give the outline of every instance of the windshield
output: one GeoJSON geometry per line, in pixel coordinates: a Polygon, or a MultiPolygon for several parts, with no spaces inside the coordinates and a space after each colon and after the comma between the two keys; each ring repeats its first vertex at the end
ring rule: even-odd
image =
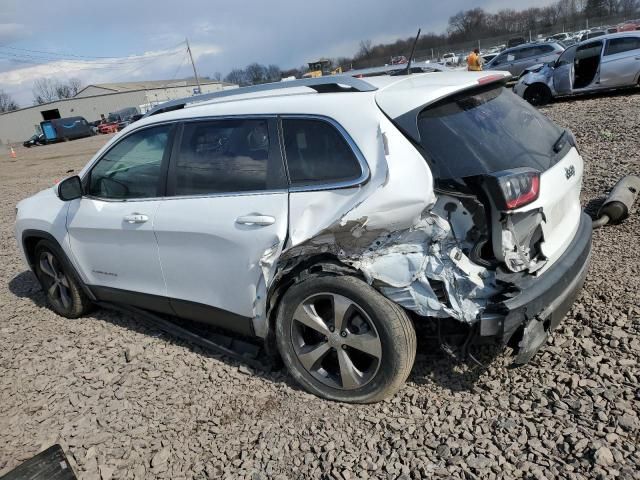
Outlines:
{"type": "Polygon", "coordinates": [[[418,127],[423,153],[430,163],[435,177],[441,179],[459,178],[485,174],[520,167],[529,167],[544,171],[554,164],[556,155],[563,155],[565,150],[554,153],[554,146],[563,131],[534,108],[511,92],[501,86],[463,94],[447,99],[425,109],[418,115],[418,127]]]}

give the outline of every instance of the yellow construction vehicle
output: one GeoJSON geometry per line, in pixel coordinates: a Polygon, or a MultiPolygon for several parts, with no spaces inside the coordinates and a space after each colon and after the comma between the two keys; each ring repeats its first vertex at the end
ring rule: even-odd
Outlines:
{"type": "Polygon", "coordinates": [[[331,61],[327,59],[321,59],[316,61],[308,63],[309,71],[303,75],[303,78],[316,78],[328,75],[342,74],[342,69],[340,65],[336,69],[330,70],[331,66],[331,61]]]}

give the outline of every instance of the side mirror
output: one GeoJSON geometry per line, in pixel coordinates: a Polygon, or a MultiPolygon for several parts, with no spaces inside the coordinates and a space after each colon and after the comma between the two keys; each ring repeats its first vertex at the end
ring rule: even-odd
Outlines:
{"type": "Polygon", "coordinates": [[[67,178],[58,184],[57,189],[57,194],[59,198],[63,201],[70,201],[82,197],[83,191],[81,180],[79,176],[74,176],[67,178]]]}

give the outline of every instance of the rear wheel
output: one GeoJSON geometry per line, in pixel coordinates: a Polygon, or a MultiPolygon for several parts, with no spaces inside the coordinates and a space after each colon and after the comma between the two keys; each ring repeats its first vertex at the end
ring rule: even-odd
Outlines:
{"type": "Polygon", "coordinates": [[[291,287],[284,296],[276,320],[276,332],[278,348],[285,364],[292,375],[305,389],[321,397],[333,400],[358,403],[367,403],[381,400],[394,394],[402,385],[410,372],[415,358],[416,340],[413,324],[402,308],[390,301],[364,282],[354,277],[312,276],[291,287]]]}
{"type": "Polygon", "coordinates": [[[540,106],[545,105],[550,102],[552,97],[549,89],[547,86],[540,84],[535,84],[530,86],[525,90],[524,95],[524,99],[531,104],[535,106],[540,106]]]}
{"type": "Polygon", "coordinates": [[[74,273],[62,259],[58,249],[46,240],[42,240],[35,247],[35,273],[43,289],[51,309],[60,315],[69,318],[77,318],[88,312],[91,307],[91,302],[82,289],[74,273]]]}

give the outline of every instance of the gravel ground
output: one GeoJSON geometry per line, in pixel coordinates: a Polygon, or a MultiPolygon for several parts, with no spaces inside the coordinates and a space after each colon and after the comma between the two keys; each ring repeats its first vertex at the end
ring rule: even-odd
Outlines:
{"type": "MultiPolygon", "coordinates": [[[[366,407],[325,402],[300,390],[284,372],[252,372],[244,365],[208,353],[149,328],[132,316],[98,309],[91,317],[72,321],[57,316],[45,307],[43,295],[19,258],[12,231],[15,203],[84,164],[106,137],[94,138],[18,152],[17,160],[0,160],[0,475],[49,445],[60,442],[80,478],[402,478],[443,477],[464,478],[639,478],[640,462],[639,432],[640,374],[637,361],[640,351],[640,222],[637,210],[624,225],[603,228],[594,233],[593,263],[584,290],[547,346],[526,366],[512,370],[505,355],[496,357],[486,370],[456,363],[423,342],[415,367],[405,387],[391,400],[366,407]]],[[[575,132],[587,165],[582,202],[590,212],[623,173],[640,173],[640,93],[561,102],[544,108],[546,114],[575,132]]]]}

